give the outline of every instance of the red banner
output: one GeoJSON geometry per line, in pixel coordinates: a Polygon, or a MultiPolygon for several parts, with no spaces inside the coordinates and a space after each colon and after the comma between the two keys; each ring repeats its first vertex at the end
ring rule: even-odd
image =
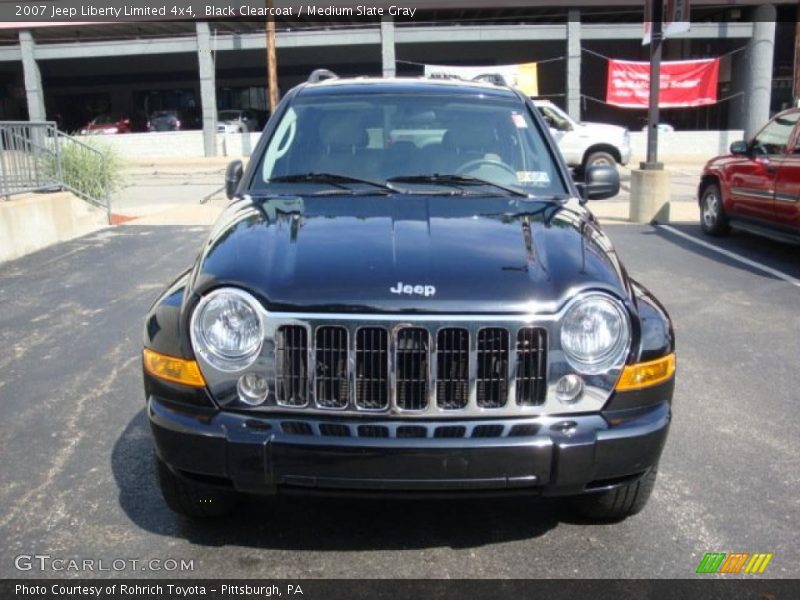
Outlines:
{"type": "MultiPolygon", "coordinates": [[[[659,107],[666,108],[702,106],[717,103],[719,58],[712,59],[662,62],[661,67],[660,96],[659,107]]],[[[650,71],[649,63],[617,60],[609,60],[606,101],[610,104],[628,108],[647,108],[649,104],[650,71]]]]}

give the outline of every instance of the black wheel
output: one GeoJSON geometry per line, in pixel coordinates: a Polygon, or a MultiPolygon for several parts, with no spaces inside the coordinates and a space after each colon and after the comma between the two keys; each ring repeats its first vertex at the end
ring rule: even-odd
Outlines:
{"type": "Polygon", "coordinates": [[[613,155],[608,152],[602,151],[595,151],[587,155],[582,166],[584,172],[588,167],[599,166],[616,166],[617,162],[613,155]]]}
{"type": "Polygon", "coordinates": [[[574,510],[582,517],[596,521],[619,521],[636,514],[644,508],[653,490],[657,475],[657,468],[653,468],[635,482],[604,492],[583,495],[573,498],[574,510]]]}
{"type": "Polygon", "coordinates": [[[165,464],[160,459],[156,459],[157,463],[159,485],[165,501],[169,508],[179,514],[192,519],[202,519],[226,516],[231,513],[236,506],[238,498],[234,492],[230,492],[180,478],[165,464]]]}
{"type": "Polygon", "coordinates": [[[719,186],[715,183],[711,183],[704,187],[700,199],[700,215],[701,227],[704,233],[714,236],[719,236],[727,234],[730,230],[728,218],[725,213],[719,186]]]}

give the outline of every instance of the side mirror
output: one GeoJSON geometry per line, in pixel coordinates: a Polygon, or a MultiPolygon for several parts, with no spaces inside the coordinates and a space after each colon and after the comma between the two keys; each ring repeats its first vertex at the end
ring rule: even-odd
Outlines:
{"type": "Polygon", "coordinates": [[[598,200],[607,199],[615,196],[619,193],[620,187],[620,181],[619,174],[616,167],[603,165],[587,167],[585,175],[585,182],[579,185],[579,190],[584,201],[589,200],[598,200]]]}
{"type": "Polygon", "coordinates": [[[749,153],[749,149],[748,145],[746,141],[741,140],[733,142],[730,146],[730,153],[734,155],[746,155],[749,153]]]}
{"type": "Polygon", "coordinates": [[[228,164],[225,175],[225,191],[228,199],[232,199],[234,196],[243,175],[243,164],[241,160],[234,160],[228,164]]]}

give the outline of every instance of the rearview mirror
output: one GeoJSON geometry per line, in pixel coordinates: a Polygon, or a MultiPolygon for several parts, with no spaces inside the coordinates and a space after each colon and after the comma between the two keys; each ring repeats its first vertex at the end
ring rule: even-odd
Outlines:
{"type": "Polygon", "coordinates": [[[733,142],[730,146],[730,153],[734,155],[746,155],[749,153],[749,149],[748,145],[746,141],[741,140],[733,142]]]}
{"type": "Polygon", "coordinates": [[[619,174],[616,167],[605,165],[587,167],[585,175],[585,182],[579,185],[579,190],[584,201],[589,200],[600,200],[610,198],[617,195],[620,189],[620,181],[619,174]]]}
{"type": "Polygon", "coordinates": [[[234,160],[228,164],[225,175],[225,192],[228,199],[232,199],[235,194],[243,175],[243,164],[241,160],[234,160]]]}

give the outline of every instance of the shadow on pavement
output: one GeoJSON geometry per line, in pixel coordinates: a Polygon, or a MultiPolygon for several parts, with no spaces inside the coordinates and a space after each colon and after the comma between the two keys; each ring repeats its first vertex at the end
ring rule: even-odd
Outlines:
{"type": "Polygon", "coordinates": [[[496,543],[535,538],[557,526],[562,519],[559,500],[530,497],[435,500],[389,500],[287,496],[272,498],[254,497],[233,517],[201,523],[192,523],[171,512],[165,505],[158,488],[154,465],[154,453],[145,409],[137,413],[114,445],[111,459],[113,472],[119,491],[119,502],[127,516],[138,526],[152,533],[182,538],[194,543],[209,546],[231,545],[292,550],[368,550],[409,549],[435,547],[470,548],[496,543]]]}
{"type": "MultiPolygon", "coordinates": [[[[699,224],[670,224],[671,227],[698,240],[712,245],[796,278],[800,278],[800,261],[798,261],[798,247],[793,245],[734,230],[728,236],[714,238],[703,234],[699,224]]],[[[657,228],[655,232],[660,238],[691,252],[724,264],[764,277],[778,279],[773,276],[721,254],[689,241],[661,228],[657,228]]]]}

